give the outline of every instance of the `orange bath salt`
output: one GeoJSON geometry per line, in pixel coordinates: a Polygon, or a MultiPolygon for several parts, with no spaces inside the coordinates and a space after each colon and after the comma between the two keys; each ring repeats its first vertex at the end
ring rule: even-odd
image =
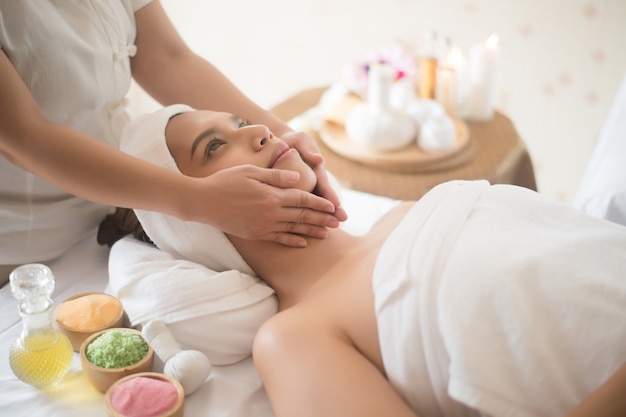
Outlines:
{"type": "Polygon", "coordinates": [[[97,329],[106,326],[116,319],[120,315],[122,308],[121,303],[113,297],[106,294],[88,294],[64,302],[57,307],[55,314],[56,319],[65,326],[72,329],[81,331],[97,329]]]}

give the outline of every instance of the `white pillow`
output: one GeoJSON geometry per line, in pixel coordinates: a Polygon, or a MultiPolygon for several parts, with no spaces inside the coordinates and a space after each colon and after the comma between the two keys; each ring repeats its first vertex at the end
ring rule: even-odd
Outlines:
{"type": "Polygon", "coordinates": [[[198,350],[204,353],[213,365],[226,365],[234,363],[251,356],[253,340],[259,327],[277,312],[277,301],[273,290],[258,278],[238,271],[230,270],[222,272],[213,271],[200,264],[180,259],[166,252],[128,236],[113,244],[109,259],[109,291],[120,299],[132,326],[144,325],[153,320],[161,320],[166,324],[181,348],[198,350]]]}

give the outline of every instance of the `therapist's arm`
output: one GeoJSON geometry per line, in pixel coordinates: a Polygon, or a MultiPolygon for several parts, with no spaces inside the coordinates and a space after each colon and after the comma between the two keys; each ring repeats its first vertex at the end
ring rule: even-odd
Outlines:
{"type": "Polygon", "coordinates": [[[200,182],[188,180],[183,176],[132,157],[87,135],[68,127],[54,123],[48,120],[6,55],[0,50],[0,140],[0,156],[14,164],[48,181],[69,193],[106,205],[129,207],[142,207],[153,210],[158,207],[166,213],[180,216],[184,209],[181,205],[179,193],[187,192],[191,194],[202,191],[200,182]],[[163,192],[163,187],[172,188],[169,192],[163,192]]]}
{"type": "MultiPolygon", "coordinates": [[[[137,208],[165,213],[186,220],[193,220],[219,226],[223,210],[217,202],[224,189],[231,189],[234,195],[246,188],[241,183],[251,184],[254,188],[261,182],[272,182],[287,187],[296,183],[288,171],[239,168],[240,177],[229,175],[228,170],[220,171],[219,175],[199,179],[188,177],[133,157],[72,128],[52,122],[44,114],[6,55],[0,49],[0,152],[0,156],[14,164],[46,180],[67,192],[92,201],[112,206],[137,208]]],[[[303,217],[300,209],[294,208],[284,215],[293,217],[294,223],[274,221],[272,208],[278,199],[270,193],[260,192],[257,199],[245,206],[248,217],[257,216],[255,222],[240,225],[239,232],[252,238],[269,240],[292,246],[302,246],[307,241],[296,233],[313,234],[326,231],[324,227],[294,222],[303,217]]],[[[295,190],[279,190],[287,192],[290,199],[297,202],[302,201],[298,193],[288,193],[295,190]]],[[[326,200],[320,199],[325,206],[328,211],[334,210],[332,204],[326,200]]],[[[244,193],[247,202],[251,201],[249,193],[244,193]]],[[[325,215],[337,222],[331,214],[325,215]]]]}
{"type": "MultiPolygon", "coordinates": [[[[225,76],[214,66],[189,49],[172,24],[158,1],[154,1],[136,12],[137,32],[137,54],[131,61],[133,77],[151,96],[164,105],[179,103],[187,104],[195,108],[221,111],[235,114],[254,123],[263,124],[269,127],[272,132],[300,151],[304,159],[312,166],[323,167],[323,159],[315,142],[311,137],[301,132],[293,132],[285,123],[272,113],[260,107],[248,98],[225,76]]],[[[298,205],[306,209],[301,212],[303,218],[308,218],[312,224],[324,226],[337,223],[327,218],[328,200],[332,203],[336,218],[341,221],[346,219],[345,211],[339,208],[340,203],[336,193],[331,187],[323,169],[316,169],[321,194],[326,199],[298,195],[303,201],[298,205]]],[[[226,40],[213,37],[210,41],[219,42],[229,42],[226,40]]],[[[290,206],[293,202],[282,201],[282,206],[290,206]]],[[[285,198],[281,192],[276,196],[281,200],[285,198]]]]}

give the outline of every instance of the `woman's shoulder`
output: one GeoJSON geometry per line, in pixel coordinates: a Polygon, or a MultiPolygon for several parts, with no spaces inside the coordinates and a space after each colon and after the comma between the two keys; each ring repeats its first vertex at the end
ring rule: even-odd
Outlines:
{"type": "Polygon", "coordinates": [[[392,232],[413,206],[416,203],[413,201],[407,201],[398,204],[392,208],[372,226],[372,228],[369,233],[384,233],[388,234],[392,232]]]}

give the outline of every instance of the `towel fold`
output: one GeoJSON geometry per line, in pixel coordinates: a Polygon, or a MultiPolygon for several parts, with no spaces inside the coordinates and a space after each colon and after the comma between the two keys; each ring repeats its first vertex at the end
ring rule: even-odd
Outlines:
{"type": "Polygon", "coordinates": [[[449,382],[448,369],[450,365],[450,358],[439,332],[439,320],[436,302],[439,283],[447,262],[445,254],[449,252],[475,201],[490,186],[487,181],[467,182],[458,181],[437,186],[416,203],[386,241],[381,249],[373,274],[373,285],[381,351],[387,376],[391,383],[418,415],[433,417],[454,417],[477,414],[464,414],[465,408],[448,396],[447,387],[449,382]]]}
{"type": "Polygon", "coordinates": [[[254,337],[259,327],[277,311],[277,303],[273,290],[256,277],[233,270],[218,273],[196,263],[179,258],[127,236],[112,247],[109,264],[109,286],[112,293],[120,299],[133,326],[145,324],[152,320],[160,320],[168,324],[170,330],[182,348],[203,351],[214,365],[232,364],[250,356],[254,337]]]}

